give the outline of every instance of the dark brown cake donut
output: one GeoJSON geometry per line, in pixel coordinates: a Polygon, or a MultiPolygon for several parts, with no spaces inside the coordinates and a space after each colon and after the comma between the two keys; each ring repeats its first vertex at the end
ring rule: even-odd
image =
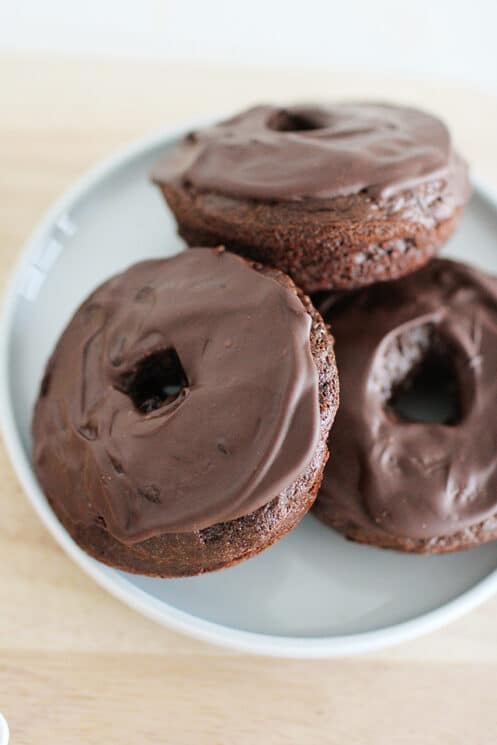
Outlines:
{"type": "Polygon", "coordinates": [[[333,298],[330,306],[323,300],[320,308],[331,326],[335,339],[341,386],[341,405],[333,431],[333,459],[327,468],[315,509],[316,516],[354,541],[411,552],[439,553],[464,549],[497,538],[497,423],[495,412],[497,397],[497,279],[458,262],[437,259],[415,274],[393,283],[381,284],[353,293],[347,298],[333,298]]]}
{"type": "Polygon", "coordinates": [[[424,265],[453,233],[470,192],[466,163],[454,152],[449,132],[440,119],[415,109],[374,103],[346,103],[327,106],[278,108],[271,106],[259,106],[212,127],[189,134],[158,163],[152,174],[177,220],[180,234],[191,245],[223,245],[241,255],[275,266],[288,273],[306,293],[330,288],[354,288],[402,276],[424,265]]]}
{"type": "Polygon", "coordinates": [[[169,577],[193,575],[225,567],[259,553],[287,533],[305,514],[315,499],[328,453],[326,441],[338,404],[338,385],[331,338],[324,323],[308,299],[281,271],[248,262],[222,249],[193,249],[169,259],[141,262],[99,287],[80,307],[62,335],[47,366],[33,418],[34,460],[37,477],[60,521],[84,550],[106,563],[127,571],[169,577]]]}

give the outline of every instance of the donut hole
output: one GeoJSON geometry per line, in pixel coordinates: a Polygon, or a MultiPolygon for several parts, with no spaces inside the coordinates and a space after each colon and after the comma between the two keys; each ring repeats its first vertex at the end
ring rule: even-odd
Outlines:
{"type": "Polygon", "coordinates": [[[395,382],[387,405],[397,418],[405,422],[430,423],[437,423],[449,426],[457,425],[462,420],[462,408],[458,377],[453,354],[448,344],[430,328],[426,328],[416,341],[423,342],[418,349],[418,360],[413,353],[413,365],[402,379],[395,382]]]}
{"type": "Polygon", "coordinates": [[[187,378],[175,348],[170,348],[152,353],[140,361],[133,370],[122,375],[117,386],[118,390],[130,397],[135,407],[142,413],[149,413],[176,400],[188,384],[187,378]]]}
{"type": "Polygon", "coordinates": [[[294,112],[287,110],[280,110],[274,114],[269,120],[267,125],[269,129],[281,132],[292,132],[309,131],[322,129],[321,125],[313,119],[312,115],[299,112],[294,112]]]}

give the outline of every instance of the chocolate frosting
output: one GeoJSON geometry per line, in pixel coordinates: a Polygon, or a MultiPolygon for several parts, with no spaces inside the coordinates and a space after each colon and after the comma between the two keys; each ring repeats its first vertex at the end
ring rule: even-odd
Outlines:
{"type": "Polygon", "coordinates": [[[176,147],[166,154],[153,171],[152,177],[158,183],[173,183],[198,191],[263,201],[287,201],[332,199],[349,195],[366,194],[376,200],[389,199],[397,192],[436,181],[441,185],[445,200],[457,206],[466,202],[469,192],[467,166],[454,151],[448,129],[438,118],[416,109],[379,103],[342,103],[325,106],[296,106],[284,108],[257,106],[215,126],[191,133],[176,147]]]}
{"type": "Polygon", "coordinates": [[[34,460],[38,478],[47,495],[56,499],[71,521],[81,524],[102,524],[120,541],[131,544],[162,533],[189,532],[245,516],[268,503],[299,476],[311,460],[319,438],[318,380],[309,342],[311,319],[295,293],[231,253],[204,248],[194,249],[168,259],[141,262],[99,287],[80,307],[62,335],[49,362],[33,418],[34,460]]]}
{"type": "Polygon", "coordinates": [[[356,526],[371,534],[385,533],[398,537],[426,539],[452,535],[497,514],[497,424],[495,414],[497,395],[497,280],[465,265],[447,260],[435,260],[422,270],[399,281],[375,286],[334,302],[332,295],[320,305],[335,337],[337,362],[340,373],[341,403],[333,430],[331,454],[318,500],[318,508],[322,516],[340,529],[356,526]],[[390,404],[395,392],[416,368],[433,353],[452,368],[456,384],[456,414],[451,423],[409,421],[402,418],[390,404]]]}

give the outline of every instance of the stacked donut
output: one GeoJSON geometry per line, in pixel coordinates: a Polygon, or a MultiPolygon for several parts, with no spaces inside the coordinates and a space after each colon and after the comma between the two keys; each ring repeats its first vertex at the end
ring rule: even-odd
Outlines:
{"type": "Polygon", "coordinates": [[[83,303],[63,333],[48,364],[33,418],[34,459],[37,475],[56,514],[76,541],[93,556],[120,569],[167,577],[192,575],[225,567],[255,555],[291,530],[312,506],[320,519],[352,540],[405,551],[436,552],[459,550],[497,537],[497,436],[490,413],[497,384],[497,281],[468,266],[432,257],[454,232],[470,194],[467,165],[454,149],[447,127],[435,117],[414,109],[383,104],[357,103],[326,106],[255,107],[213,127],[190,133],[161,159],[152,173],[177,221],[179,233],[192,248],[170,259],[141,262],[101,286],[83,303]]]}

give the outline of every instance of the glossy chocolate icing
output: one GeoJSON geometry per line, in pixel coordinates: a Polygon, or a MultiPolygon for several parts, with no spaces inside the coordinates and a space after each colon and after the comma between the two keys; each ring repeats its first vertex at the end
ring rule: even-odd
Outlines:
{"type": "MultiPolygon", "coordinates": [[[[326,106],[296,106],[284,108],[257,106],[215,126],[193,132],[162,158],[151,175],[157,183],[172,183],[201,192],[211,192],[227,196],[265,201],[300,201],[327,200],[354,195],[368,196],[376,202],[390,199],[399,192],[436,182],[438,196],[442,190],[444,199],[452,208],[464,204],[469,194],[467,166],[454,151],[448,129],[438,118],[416,109],[371,102],[367,103],[343,103],[326,106]]],[[[357,208],[356,204],[344,203],[344,211],[357,208]]]]}
{"type": "Polygon", "coordinates": [[[452,535],[497,514],[497,424],[495,413],[497,394],[497,280],[461,263],[436,259],[422,270],[401,280],[378,285],[338,299],[331,296],[321,302],[321,310],[334,335],[341,387],[341,402],[333,431],[332,451],[316,506],[321,517],[341,530],[360,529],[363,535],[374,536],[382,533],[412,539],[428,539],[452,535]],[[431,352],[451,365],[457,382],[455,420],[450,423],[405,421],[390,403],[400,386],[431,352]]]}
{"type": "Polygon", "coordinates": [[[299,476],[311,460],[319,438],[318,380],[309,342],[311,319],[296,294],[234,255],[220,249],[193,249],[169,259],[141,262],[99,287],[80,307],[62,335],[49,362],[33,419],[34,459],[38,479],[48,496],[56,500],[72,522],[85,525],[102,523],[117,540],[131,544],[162,533],[189,532],[241,517],[268,503],[299,476]]]}

